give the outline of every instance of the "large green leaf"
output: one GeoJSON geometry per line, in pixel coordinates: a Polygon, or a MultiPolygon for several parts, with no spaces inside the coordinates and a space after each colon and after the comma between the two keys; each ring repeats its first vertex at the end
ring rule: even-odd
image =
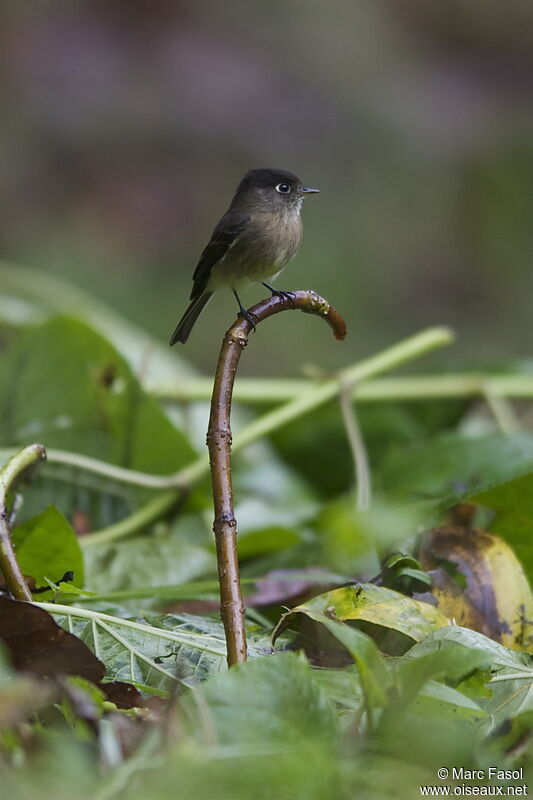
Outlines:
{"type": "MultiPolygon", "coordinates": [[[[407,705],[413,701],[421,689],[430,681],[450,682],[455,686],[475,671],[482,669],[487,669],[491,662],[490,655],[481,649],[472,648],[455,642],[442,650],[435,641],[433,649],[420,654],[415,645],[405,656],[393,661],[394,678],[397,689],[398,704],[407,705]]],[[[470,710],[477,709],[480,717],[484,713],[477,704],[465,697],[464,706],[470,710]]],[[[456,697],[454,701],[449,695],[446,702],[456,702],[460,698],[456,697]]],[[[436,693],[432,690],[431,697],[436,698],[436,693]]],[[[439,698],[444,701],[444,695],[442,691],[439,698]]]]}
{"type": "Polygon", "coordinates": [[[317,501],[306,482],[293,470],[280,461],[271,447],[265,447],[263,443],[254,443],[237,459],[234,484],[236,492],[236,515],[238,522],[238,541],[239,557],[243,559],[289,548],[305,540],[306,536],[304,526],[315,517],[318,506],[317,501]]]}
{"type": "Polygon", "coordinates": [[[448,435],[392,453],[383,465],[380,474],[385,491],[403,500],[429,498],[444,504],[450,504],[456,500],[483,490],[533,470],[533,435],[522,434],[513,436],[496,435],[473,437],[448,435]]]}
{"type": "MultiPolygon", "coordinates": [[[[77,319],[55,317],[30,330],[7,351],[0,375],[0,444],[9,446],[27,443],[28,439],[37,440],[46,447],[64,449],[95,457],[114,464],[151,473],[166,474],[188,463],[196,454],[187,436],[173,425],[152,398],[147,396],[121,355],[99,334],[77,319]]],[[[26,514],[47,505],[52,490],[57,505],[70,516],[75,512],[88,516],[90,528],[109,524],[135,506],[141,494],[137,488],[114,485],[111,481],[87,476],[71,468],[46,467],[46,475],[54,474],[61,482],[52,484],[39,477],[27,499],[26,514]]]]}
{"type": "Polygon", "coordinates": [[[421,523],[427,516],[427,512],[421,513],[416,503],[401,507],[393,507],[376,498],[370,510],[362,511],[356,509],[354,494],[350,493],[324,505],[315,523],[322,548],[321,561],[324,565],[348,575],[366,576],[372,579],[380,570],[380,561],[383,556],[399,546],[401,542],[412,537],[421,523]]]}
{"type": "Polygon", "coordinates": [[[478,720],[486,714],[476,702],[458,690],[437,681],[428,681],[426,685],[422,688],[413,700],[412,711],[418,715],[423,715],[433,719],[445,715],[453,719],[461,718],[478,720]]]}
{"type": "Polygon", "coordinates": [[[288,614],[297,613],[305,614],[314,613],[326,614],[331,618],[346,622],[362,622],[399,632],[414,641],[419,641],[435,629],[449,624],[448,620],[433,606],[406,596],[393,590],[371,584],[358,584],[339,588],[313,598],[309,601],[296,607],[288,614]]]}
{"type": "Polygon", "coordinates": [[[130,468],[160,474],[164,474],[185,465],[195,454],[185,435],[176,430],[152,399],[145,394],[123,358],[103,337],[80,320],[66,317],[55,317],[29,331],[5,356],[0,387],[0,442],[7,446],[25,443],[29,437],[39,439],[45,446],[75,451],[130,468]]]}
{"type": "Polygon", "coordinates": [[[323,614],[307,611],[307,616],[314,621],[323,625],[340,643],[344,645],[352,657],[358,669],[366,701],[367,710],[385,703],[387,690],[390,685],[390,677],[387,671],[384,660],[371,638],[355,628],[335,620],[323,614]]]}
{"type": "Polygon", "coordinates": [[[447,648],[455,648],[458,643],[469,649],[482,652],[493,669],[509,668],[516,671],[530,665],[532,659],[529,654],[510,649],[476,631],[458,626],[451,625],[436,630],[412,647],[409,651],[409,657],[416,657],[447,648]]]}
{"type": "Polygon", "coordinates": [[[25,326],[32,326],[58,314],[77,314],[103,335],[122,355],[136,374],[142,374],[144,384],[172,383],[184,376],[191,376],[195,372],[180,352],[170,351],[167,344],[162,342],[120,314],[115,307],[106,304],[103,300],[49,272],[24,266],[0,261],[0,285],[2,289],[2,302],[0,306],[0,322],[11,323],[12,338],[16,338],[25,326]]]}
{"type": "MultiPolygon", "coordinates": [[[[106,678],[134,683],[150,690],[171,690],[181,683],[190,684],[226,669],[226,649],[224,631],[221,623],[207,618],[188,616],[166,615],[126,619],[102,612],[50,603],[38,603],[40,607],[51,613],[59,624],[85,642],[106,667],[106,678]]],[[[250,658],[266,653],[264,647],[253,645],[253,638],[248,650],[250,658]]],[[[264,636],[263,632],[254,634],[258,640],[264,636]]]]}
{"type": "Polygon", "coordinates": [[[254,660],[238,666],[223,674],[214,677],[202,687],[219,740],[225,743],[235,743],[247,747],[264,743],[272,753],[272,748],[282,750],[289,745],[296,747],[310,739],[321,739],[325,744],[335,737],[337,728],[333,706],[321,689],[305,659],[293,653],[285,653],[277,656],[254,660]]]}
{"type": "Polygon", "coordinates": [[[65,517],[55,507],[50,507],[43,512],[12,531],[12,539],[16,549],[17,560],[23,573],[34,578],[36,586],[46,585],[46,579],[57,583],[66,572],[72,572],[74,582],[81,587],[84,582],[84,573],[83,556],[76,535],[65,517]]]}
{"type": "Polygon", "coordinates": [[[87,585],[91,590],[106,594],[118,590],[134,589],[138,587],[173,585],[192,581],[207,574],[216,574],[216,560],[211,544],[212,536],[205,521],[198,514],[182,515],[172,527],[164,526],[152,536],[143,535],[110,544],[85,549],[87,585]]]}
{"type": "MultiPolygon", "coordinates": [[[[453,653],[450,663],[453,669],[457,644],[467,651],[477,654],[480,659],[480,667],[485,662],[493,675],[486,686],[489,691],[480,693],[474,698],[485,712],[491,716],[486,725],[487,729],[494,727],[518,714],[533,710],[533,668],[531,664],[531,656],[527,653],[511,650],[475,631],[455,626],[437,630],[409,651],[408,658],[424,659],[430,654],[433,658],[435,653],[442,654],[449,651],[453,653]]],[[[468,686],[464,689],[468,694],[468,686]]]]}

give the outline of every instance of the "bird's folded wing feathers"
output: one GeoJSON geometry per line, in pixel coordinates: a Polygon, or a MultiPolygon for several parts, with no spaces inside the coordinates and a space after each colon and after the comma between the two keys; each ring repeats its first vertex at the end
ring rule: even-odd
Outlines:
{"type": "Polygon", "coordinates": [[[189,299],[193,299],[205,291],[211,275],[211,271],[215,264],[224,258],[246,226],[251,216],[243,214],[238,216],[233,212],[230,219],[228,214],[224,215],[215,228],[209,241],[201,255],[193,276],[194,285],[189,299]]]}

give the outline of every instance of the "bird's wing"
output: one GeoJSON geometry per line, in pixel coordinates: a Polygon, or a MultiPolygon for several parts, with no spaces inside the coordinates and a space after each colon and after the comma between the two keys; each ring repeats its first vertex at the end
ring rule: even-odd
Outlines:
{"type": "Polygon", "coordinates": [[[245,228],[250,216],[245,214],[236,215],[234,211],[230,217],[226,213],[221,219],[215,228],[209,241],[201,255],[193,276],[194,283],[190,298],[193,299],[201,294],[206,290],[214,265],[225,257],[239,236],[245,228]]]}

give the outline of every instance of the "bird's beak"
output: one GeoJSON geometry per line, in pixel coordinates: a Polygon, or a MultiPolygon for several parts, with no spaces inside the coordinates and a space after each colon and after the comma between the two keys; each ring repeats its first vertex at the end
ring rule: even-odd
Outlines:
{"type": "Polygon", "coordinates": [[[303,187],[298,190],[298,194],[305,195],[309,194],[318,193],[320,192],[320,190],[313,188],[307,188],[303,187]]]}

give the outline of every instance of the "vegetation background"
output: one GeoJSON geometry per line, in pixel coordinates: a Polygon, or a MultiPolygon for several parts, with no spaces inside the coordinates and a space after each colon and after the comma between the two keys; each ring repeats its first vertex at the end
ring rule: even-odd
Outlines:
{"type": "MultiPolygon", "coordinates": [[[[438,769],[515,769],[524,773],[467,785],[482,790],[530,785],[533,771],[533,593],[533,434],[530,299],[532,287],[533,110],[531,105],[533,5],[513,0],[450,0],[211,2],[176,0],[53,0],[0,6],[0,515],[0,731],[1,788],[14,800],[37,796],[65,800],[184,797],[379,800],[419,796],[421,785],[452,789],[438,769]],[[233,469],[241,571],[247,606],[248,662],[226,671],[226,642],[220,621],[210,482],[205,442],[209,392],[221,335],[236,316],[232,296],[217,296],[185,348],[167,349],[168,337],[186,304],[196,259],[243,171],[260,165],[290,168],[323,193],[306,203],[304,247],[283,277],[282,289],[313,288],[336,306],[348,322],[349,338],[337,344],[319,321],[285,313],[260,328],[242,360],[240,374],[258,378],[238,386],[233,412],[233,469]],[[459,346],[425,360],[423,376],[385,374],[452,340],[446,327],[403,338],[440,322],[457,330],[459,346]],[[25,583],[5,567],[11,539],[25,583]],[[47,455],[28,483],[25,467],[42,460],[47,455]]],[[[256,286],[245,295],[250,305],[262,295],[256,286]]]]}
{"type": "MultiPolygon", "coordinates": [[[[276,335],[258,337],[242,371],[285,375],[311,360],[329,370],[426,325],[445,322],[459,331],[462,356],[493,359],[501,355],[527,355],[531,346],[529,299],[533,290],[531,203],[533,184],[532,5],[518,0],[452,0],[442,4],[418,0],[339,0],[327,5],[317,0],[194,2],[187,0],[50,1],[41,3],[3,3],[0,9],[0,91],[3,99],[0,144],[0,249],[5,257],[60,275],[89,289],[166,341],[185,305],[196,260],[243,171],[260,165],[291,169],[323,193],[306,203],[304,247],[282,279],[281,288],[313,288],[341,307],[351,334],[343,348],[334,348],[316,325],[295,332],[293,318],[278,319],[276,335]]],[[[224,294],[214,300],[183,354],[211,375],[220,333],[234,316],[234,301],[224,294]]],[[[250,306],[261,294],[256,287],[245,295],[250,306]]]]}

